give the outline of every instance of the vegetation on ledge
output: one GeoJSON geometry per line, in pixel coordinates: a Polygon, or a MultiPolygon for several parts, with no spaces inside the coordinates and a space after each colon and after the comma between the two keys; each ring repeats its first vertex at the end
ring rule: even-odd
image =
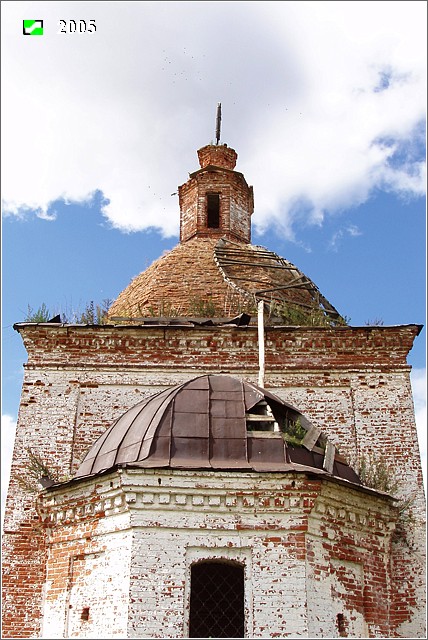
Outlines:
{"type": "Polygon", "coordinates": [[[51,312],[43,301],[39,308],[35,310],[28,304],[27,313],[24,322],[39,323],[49,322],[58,316],[58,322],[69,324],[88,324],[99,325],[108,323],[107,315],[109,308],[112,304],[111,300],[105,299],[99,304],[95,304],[93,300],[86,304],[83,310],[61,311],[57,311],[51,312]]]}

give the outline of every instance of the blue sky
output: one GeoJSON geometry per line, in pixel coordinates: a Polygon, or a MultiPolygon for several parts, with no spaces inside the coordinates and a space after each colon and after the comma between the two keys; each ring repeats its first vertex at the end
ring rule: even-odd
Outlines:
{"type": "MultiPolygon", "coordinates": [[[[79,311],[89,302],[115,298],[131,279],[178,242],[179,211],[176,190],[198,166],[196,150],[214,139],[216,104],[223,103],[222,141],[238,151],[237,168],[254,187],[253,240],[287,258],[313,280],[325,296],[355,326],[379,319],[388,324],[426,323],[426,223],[425,132],[426,110],[426,2],[211,2],[2,2],[2,31],[2,454],[7,466],[19,402],[25,351],[12,325],[25,319],[28,304],[35,310],[44,302],[53,313],[79,311]],[[58,33],[58,19],[96,19],[97,33],[58,33]],[[44,18],[45,34],[39,38],[22,36],[22,19],[44,18]]],[[[424,328],[410,354],[416,411],[421,433],[426,431],[426,353],[424,328]]],[[[420,445],[426,452],[426,434],[420,445]]]]}

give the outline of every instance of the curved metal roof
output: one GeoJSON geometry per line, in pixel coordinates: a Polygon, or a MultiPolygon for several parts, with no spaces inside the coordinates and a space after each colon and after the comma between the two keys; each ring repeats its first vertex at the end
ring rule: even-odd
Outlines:
{"type": "Polygon", "coordinates": [[[89,450],[74,478],[96,475],[120,465],[155,468],[246,470],[280,472],[293,471],[314,471],[327,473],[360,484],[358,477],[318,428],[314,426],[296,409],[269,392],[254,385],[227,375],[203,375],[183,384],[165,390],[135,405],[114,422],[89,450]]]}

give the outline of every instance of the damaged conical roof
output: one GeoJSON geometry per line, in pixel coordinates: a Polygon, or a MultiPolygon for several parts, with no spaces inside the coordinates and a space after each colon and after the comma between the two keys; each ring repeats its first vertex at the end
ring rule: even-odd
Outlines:
{"type": "Polygon", "coordinates": [[[313,281],[287,260],[263,247],[251,244],[251,218],[254,208],[253,188],[247,184],[243,174],[234,170],[237,157],[235,150],[225,145],[207,145],[197,151],[201,168],[190,174],[187,182],[178,188],[180,212],[180,244],[156,261],[147,269],[136,277],[120,294],[109,310],[109,320],[113,322],[148,317],[230,317],[245,312],[251,315],[260,300],[267,302],[287,324],[325,324],[326,319],[332,324],[344,322],[335,308],[320,292],[313,281]]]}
{"type": "Polygon", "coordinates": [[[227,239],[205,238],[196,237],[178,245],[135,278],[118,297],[109,310],[109,318],[132,318],[153,316],[206,317],[229,317],[244,312],[252,314],[258,301],[262,299],[271,305],[271,309],[300,311],[295,324],[306,324],[302,319],[306,315],[317,313],[333,322],[342,321],[340,314],[321,293],[315,283],[289,261],[261,246],[235,242],[227,239]]]}
{"type": "Polygon", "coordinates": [[[120,417],[92,446],[77,471],[75,478],[95,475],[121,465],[149,468],[160,468],[270,471],[275,472],[298,471],[313,471],[330,474],[360,484],[359,478],[320,431],[293,407],[269,392],[254,385],[227,375],[203,375],[183,384],[165,390],[137,404],[120,417]]]}

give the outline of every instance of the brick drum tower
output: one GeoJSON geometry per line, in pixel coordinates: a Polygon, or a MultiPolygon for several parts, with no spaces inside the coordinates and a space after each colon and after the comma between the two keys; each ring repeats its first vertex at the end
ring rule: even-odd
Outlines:
{"type": "Polygon", "coordinates": [[[349,327],[335,308],[295,265],[265,248],[251,244],[252,188],[235,168],[237,153],[227,145],[211,144],[198,150],[200,166],[179,189],[181,243],[134,279],[111,306],[106,324],[16,323],[28,354],[23,384],[4,527],[3,550],[3,638],[12,638],[359,637],[425,638],[424,496],[407,357],[420,325],[349,327]]]}

